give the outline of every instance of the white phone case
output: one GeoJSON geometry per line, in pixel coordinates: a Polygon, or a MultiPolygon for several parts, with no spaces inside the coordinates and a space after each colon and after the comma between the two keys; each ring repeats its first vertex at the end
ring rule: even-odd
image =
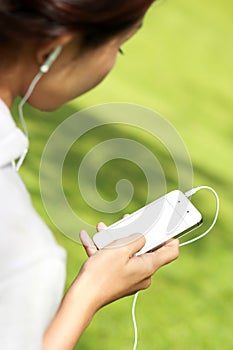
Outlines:
{"type": "Polygon", "coordinates": [[[176,237],[200,225],[202,221],[202,215],[182,192],[178,190],[175,190],[158,199],[133,213],[129,216],[117,222],[105,229],[94,235],[93,240],[97,247],[101,249],[114,241],[128,236],[135,233],[140,233],[144,235],[146,239],[146,243],[142,249],[136,254],[138,255],[152,250],[164,243],[172,237],[176,237]]]}

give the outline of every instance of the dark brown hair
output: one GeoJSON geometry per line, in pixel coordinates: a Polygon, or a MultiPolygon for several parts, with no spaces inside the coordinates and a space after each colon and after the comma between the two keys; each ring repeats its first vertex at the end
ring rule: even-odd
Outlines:
{"type": "Polygon", "coordinates": [[[13,41],[33,40],[44,41],[49,41],[65,33],[70,31],[83,33],[86,43],[90,45],[101,43],[111,36],[128,28],[142,18],[147,10],[154,0],[1,0],[0,5],[0,46],[13,41]]]}

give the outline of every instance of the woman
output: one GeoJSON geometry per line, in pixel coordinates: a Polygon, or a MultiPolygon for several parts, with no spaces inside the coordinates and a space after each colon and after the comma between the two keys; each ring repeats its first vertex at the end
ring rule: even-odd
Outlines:
{"type": "Polygon", "coordinates": [[[73,349],[79,338],[98,310],[108,303],[142,289],[149,287],[151,277],[158,268],[178,258],[178,240],[172,240],[155,252],[139,256],[133,255],[143,247],[145,241],[141,235],[135,234],[126,245],[118,245],[113,249],[97,250],[86,232],[81,232],[81,240],[89,257],[61,302],[65,278],[65,252],[55,242],[49,230],[34,211],[28,194],[12,163],[22,156],[28,141],[23,134],[16,126],[9,111],[16,96],[24,97],[35,76],[41,71],[41,75],[28,101],[33,106],[42,110],[52,111],[64,103],[95,87],[111,70],[115,63],[121,45],[135,34],[141,25],[143,17],[153,0],[119,0],[115,2],[108,0],[36,0],[29,2],[25,0],[2,0],[0,6],[0,27],[1,53],[0,68],[1,77],[0,84],[0,258],[0,348],[5,350],[14,349],[57,349],[73,349]]]}

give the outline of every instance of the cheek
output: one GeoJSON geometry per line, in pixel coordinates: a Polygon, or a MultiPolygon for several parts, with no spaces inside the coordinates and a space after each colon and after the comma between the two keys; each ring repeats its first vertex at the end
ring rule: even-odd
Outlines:
{"type": "Polygon", "coordinates": [[[54,76],[44,76],[37,86],[28,102],[34,107],[42,110],[51,111],[58,108],[63,104],[75,98],[80,96],[100,84],[113,68],[117,59],[117,53],[100,60],[92,61],[89,65],[80,70],[80,67],[71,67],[68,73],[63,76],[63,75],[54,74],[54,76]]]}
{"type": "Polygon", "coordinates": [[[105,61],[100,64],[98,68],[97,66],[96,72],[96,76],[99,77],[100,82],[101,81],[111,72],[114,67],[116,63],[117,57],[117,55],[114,55],[112,58],[105,61]]]}
{"type": "Polygon", "coordinates": [[[105,60],[96,65],[95,65],[90,69],[85,72],[84,71],[83,82],[83,86],[85,89],[84,93],[85,92],[93,88],[99,84],[104,80],[114,67],[116,63],[116,56],[113,56],[111,59],[105,60]]]}

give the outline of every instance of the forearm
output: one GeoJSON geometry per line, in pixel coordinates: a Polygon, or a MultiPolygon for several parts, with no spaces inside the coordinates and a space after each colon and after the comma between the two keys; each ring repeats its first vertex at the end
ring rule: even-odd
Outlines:
{"type": "Polygon", "coordinates": [[[80,337],[91,321],[96,311],[93,289],[93,286],[90,286],[85,276],[80,278],[78,278],[70,288],[64,297],[62,302],[54,318],[44,334],[43,350],[71,350],[74,348],[80,337]]]}

